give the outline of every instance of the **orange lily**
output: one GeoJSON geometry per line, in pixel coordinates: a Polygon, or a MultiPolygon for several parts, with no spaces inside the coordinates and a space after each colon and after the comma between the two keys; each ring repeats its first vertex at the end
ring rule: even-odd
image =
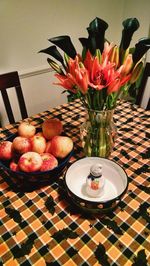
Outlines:
{"type": "Polygon", "coordinates": [[[135,81],[136,83],[136,81],[140,76],[142,72],[143,68],[143,62],[141,61],[139,61],[135,66],[132,72],[130,82],[132,85],[135,81]]]}
{"type": "Polygon", "coordinates": [[[108,95],[112,93],[117,91],[129,81],[131,77],[131,74],[128,75],[124,77],[119,76],[121,77],[119,77],[110,84],[107,89],[107,93],[108,95]]]}
{"type": "Polygon", "coordinates": [[[103,61],[101,65],[99,62],[99,60],[97,56],[96,56],[93,58],[88,50],[84,63],[84,64],[88,71],[89,77],[89,85],[97,90],[100,90],[109,86],[111,82],[115,80],[119,75],[119,73],[115,71],[114,67],[115,65],[114,63],[110,63],[108,60],[108,58],[107,54],[103,61]]]}
{"type": "Polygon", "coordinates": [[[125,60],[124,61],[123,65],[121,65],[119,72],[123,75],[127,75],[130,71],[132,69],[133,63],[132,54],[128,54],[125,60]]]}
{"type": "Polygon", "coordinates": [[[102,55],[102,60],[103,62],[105,58],[108,57],[108,59],[109,59],[113,51],[114,45],[115,44],[111,43],[110,44],[106,41],[104,44],[104,49],[102,55]]]}
{"type": "Polygon", "coordinates": [[[117,79],[115,80],[110,84],[112,85],[109,85],[107,89],[107,93],[108,95],[114,92],[118,91],[118,90],[120,87],[120,81],[121,80],[117,79]]]}
{"type": "Polygon", "coordinates": [[[74,83],[71,81],[73,80],[71,80],[66,76],[58,74],[54,74],[56,75],[54,76],[58,78],[60,82],[56,83],[53,84],[58,85],[59,85],[68,90],[74,93],[77,93],[77,91],[74,87],[74,83]]]}
{"type": "Polygon", "coordinates": [[[54,84],[60,85],[65,88],[75,93],[78,91],[74,88],[76,87],[84,94],[87,92],[88,88],[88,73],[86,69],[83,64],[79,61],[79,56],[76,56],[75,60],[74,60],[70,58],[68,62],[68,67],[67,74],[64,76],[58,74],[54,75],[60,80],[60,83],[56,83],[54,84]]]}

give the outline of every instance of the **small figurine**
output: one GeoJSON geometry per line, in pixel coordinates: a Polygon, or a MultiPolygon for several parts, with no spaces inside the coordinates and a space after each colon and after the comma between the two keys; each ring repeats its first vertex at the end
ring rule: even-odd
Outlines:
{"type": "Polygon", "coordinates": [[[101,194],[103,190],[104,182],[105,181],[103,176],[102,173],[102,165],[98,163],[99,164],[96,164],[92,165],[90,169],[90,173],[87,177],[86,182],[87,185],[86,190],[87,194],[92,197],[99,197],[101,194]]]}

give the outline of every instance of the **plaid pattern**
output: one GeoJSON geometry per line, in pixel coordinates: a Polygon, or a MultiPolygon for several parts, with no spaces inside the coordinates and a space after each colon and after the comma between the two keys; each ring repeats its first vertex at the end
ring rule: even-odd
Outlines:
{"type": "MultiPolygon", "coordinates": [[[[140,261],[141,266],[150,265],[150,258],[149,251],[150,243],[148,221],[149,223],[149,197],[148,178],[149,166],[148,168],[150,150],[149,143],[150,130],[149,132],[150,119],[149,112],[128,103],[125,103],[117,107],[114,117],[117,125],[118,135],[115,146],[110,158],[120,164],[125,170],[129,178],[129,188],[121,203],[115,211],[104,217],[98,214],[93,216],[88,214],[82,213],[77,209],[72,204],[65,194],[64,190],[59,188],[61,183],[57,182],[50,185],[29,193],[13,192],[7,183],[3,171],[0,172],[0,265],[11,266],[24,266],[33,265],[37,266],[54,265],[72,266],[77,265],[83,266],[112,265],[124,266],[137,265],[136,263],[140,261]],[[53,197],[54,208],[55,210],[53,214],[46,208],[45,203],[49,196],[53,197]],[[17,214],[11,216],[7,209],[17,210],[17,214]],[[66,234],[69,232],[74,233],[73,235],[66,234]],[[107,225],[110,220],[111,226],[107,225]],[[68,229],[68,231],[62,229],[68,229]]],[[[85,114],[83,108],[77,99],[75,102],[69,103],[47,111],[29,118],[28,120],[38,127],[46,118],[57,117],[63,121],[65,132],[73,139],[75,148],[75,153],[73,161],[83,157],[82,147],[80,141],[79,128],[84,119],[85,114]]],[[[10,125],[0,131],[0,140],[16,132],[18,124],[10,125]]]]}

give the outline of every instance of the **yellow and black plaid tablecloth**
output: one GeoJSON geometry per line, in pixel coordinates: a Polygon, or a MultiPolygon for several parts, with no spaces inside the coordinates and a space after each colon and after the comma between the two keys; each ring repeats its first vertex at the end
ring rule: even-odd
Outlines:
{"type": "MultiPolygon", "coordinates": [[[[0,177],[0,265],[11,266],[28,266],[32,265],[39,266],[52,265],[57,266],[61,265],[68,266],[96,266],[100,265],[105,266],[109,265],[120,266],[142,266],[150,265],[150,249],[149,224],[150,220],[149,209],[149,197],[150,193],[149,180],[150,130],[149,132],[150,120],[149,112],[125,102],[117,108],[115,114],[115,119],[118,131],[118,138],[110,159],[112,159],[124,168],[129,178],[129,188],[123,199],[116,210],[110,213],[105,216],[83,213],[74,207],[61,187],[61,180],[50,185],[41,188],[32,192],[14,192],[7,181],[7,178],[1,168],[0,177]]],[[[84,119],[84,110],[78,100],[42,113],[28,119],[35,125],[39,126],[46,118],[53,117],[57,117],[63,121],[65,133],[73,139],[75,149],[74,160],[83,157],[79,133],[79,128],[84,119]]],[[[8,126],[0,132],[0,140],[15,132],[18,124],[8,126]]]]}

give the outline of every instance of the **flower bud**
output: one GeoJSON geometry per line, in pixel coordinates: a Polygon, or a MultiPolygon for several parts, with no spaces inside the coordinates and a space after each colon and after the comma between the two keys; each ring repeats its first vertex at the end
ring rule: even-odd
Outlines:
{"type": "Polygon", "coordinates": [[[110,62],[114,62],[115,51],[115,47],[117,46],[114,46],[112,50],[110,56],[110,60],[109,58],[110,62]]]}
{"type": "Polygon", "coordinates": [[[143,62],[139,61],[135,66],[132,72],[131,78],[130,81],[131,84],[135,83],[140,76],[142,72],[143,66],[143,62]]]}
{"type": "Polygon", "coordinates": [[[125,60],[129,54],[129,48],[127,49],[124,51],[123,50],[122,59],[122,64],[124,64],[125,60]]]}
{"type": "Polygon", "coordinates": [[[80,69],[81,68],[85,68],[84,64],[81,62],[79,62],[80,69]]]}
{"type": "Polygon", "coordinates": [[[119,48],[116,46],[114,46],[110,57],[110,62],[115,63],[115,64],[117,68],[119,64],[119,48]]]}
{"type": "Polygon", "coordinates": [[[52,68],[58,73],[60,74],[64,74],[63,71],[59,65],[55,62],[49,58],[47,58],[47,61],[52,68]]]}
{"type": "Polygon", "coordinates": [[[67,65],[68,65],[68,62],[70,58],[65,52],[64,54],[64,58],[67,65]]]}
{"type": "Polygon", "coordinates": [[[127,75],[130,71],[132,68],[133,62],[132,58],[132,54],[128,54],[125,60],[124,61],[123,65],[122,72],[123,75],[127,75]]]}
{"type": "Polygon", "coordinates": [[[96,49],[96,56],[98,59],[99,63],[101,63],[101,53],[99,49],[96,49]]]}
{"type": "Polygon", "coordinates": [[[116,65],[117,68],[119,64],[119,47],[116,46],[115,50],[115,54],[114,61],[116,65]]]}

